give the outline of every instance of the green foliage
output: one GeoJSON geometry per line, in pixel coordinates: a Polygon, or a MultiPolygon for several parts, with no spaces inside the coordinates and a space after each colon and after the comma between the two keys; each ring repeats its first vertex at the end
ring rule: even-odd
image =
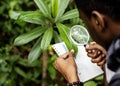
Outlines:
{"type": "Polygon", "coordinates": [[[40,10],[43,14],[45,17],[50,18],[51,17],[50,13],[51,14],[47,4],[46,5],[45,1],[41,0],[34,0],[37,5],[38,6],[40,10]]]}
{"type": "MultiPolygon", "coordinates": [[[[0,22],[0,28],[1,26],[0,33],[0,86],[40,86],[43,81],[42,75],[43,67],[42,68],[43,62],[41,56],[47,48],[48,53],[48,57],[47,55],[48,60],[47,75],[46,82],[47,80],[47,86],[66,86],[66,81],[64,84],[64,79],[58,74],[57,73],[53,66],[53,63],[57,56],[52,50],[51,48],[51,44],[56,43],[63,41],[67,44],[69,50],[73,48],[77,51],[76,46],[74,46],[71,42],[69,45],[68,41],[70,42],[69,38],[67,34],[69,32],[69,28],[74,25],[76,24],[80,24],[84,25],[84,24],[79,18],[78,12],[74,5],[72,7],[71,2],[71,0],[20,0],[4,0],[0,1],[0,17],[2,22],[0,22]],[[14,45],[16,45],[17,46],[13,46],[13,42],[14,40],[14,45]],[[15,19],[17,21],[15,21],[11,19],[15,19]],[[40,9],[35,9],[38,8],[40,9]]],[[[95,83],[102,86],[102,81],[101,83],[102,78],[98,78],[94,80],[93,84],[95,83]]],[[[85,85],[89,86],[89,84],[85,85]]]]}
{"type": "Polygon", "coordinates": [[[48,49],[48,45],[49,46],[53,36],[53,28],[51,27],[49,28],[48,28],[44,34],[42,39],[41,42],[41,47],[42,51],[47,50],[48,49]]]}
{"type": "Polygon", "coordinates": [[[103,86],[103,75],[101,75],[97,77],[92,80],[85,82],[84,86],[103,86]]]}
{"type": "MultiPolygon", "coordinates": [[[[23,21],[35,24],[39,24],[43,25],[44,23],[44,18],[42,14],[40,13],[42,12],[36,11],[29,11],[27,12],[23,12],[19,15],[21,16],[18,15],[20,13],[16,14],[19,16],[18,18],[19,22],[20,20],[23,21]]],[[[11,16],[12,16],[12,15],[11,14],[11,16]]]]}
{"type": "Polygon", "coordinates": [[[23,34],[16,38],[14,42],[14,45],[22,45],[28,43],[33,40],[37,38],[42,35],[45,31],[47,29],[44,29],[40,27],[36,28],[35,29],[30,31],[30,32],[23,34]]]}
{"type": "Polygon", "coordinates": [[[31,86],[40,84],[41,80],[40,76],[42,71],[40,68],[42,63],[41,61],[35,61],[31,64],[28,64],[28,60],[26,58],[26,54],[29,50],[29,45],[18,47],[13,46],[13,41],[17,35],[30,31],[30,28],[28,27],[35,27],[32,25],[28,25],[30,26],[26,27],[27,23],[23,22],[16,22],[15,24],[15,21],[10,19],[9,14],[12,10],[20,10],[20,11],[24,9],[25,10],[31,8],[31,4],[33,9],[33,2],[30,1],[30,0],[3,0],[1,1],[0,2],[0,17],[2,22],[0,22],[0,86],[31,86]],[[26,3],[26,8],[22,8],[22,5],[25,5],[26,3]],[[27,2],[29,1],[29,3],[27,2]]]}
{"type": "MultiPolygon", "coordinates": [[[[1,61],[0,66],[3,69],[0,69],[0,85],[3,86],[40,86],[42,82],[42,66],[43,62],[42,62],[40,57],[44,51],[44,50],[48,50],[48,46],[51,46],[51,44],[61,42],[63,38],[62,39],[59,33],[58,28],[56,28],[56,23],[61,23],[65,25],[67,27],[72,25],[72,22],[73,18],[77,18],[76,16],[71,18],[66,12],[69,12],[70,8],[68,6],[69,2],[67,1],[66,7],[62,10],[64,10],[62,14],[63,15],[58,15],[58,11],[59,12],[62,5],[60,0],[50,0],[52,1],[46,0],[35,0],[35,4],[33,1],[29,0],[3,0],[5,1],[0,1],[0,8],[1,6],[0,12],[1,20],[4,22],[0,22],[1,31],[0,40],[0,46],[1,44],[0,51],[0,56],[1,54],[0,61],[1,61]],[[43,8],[40,7],[40,9],[36,9],[36,5],[39,6],[37,7],[42,6],[43,8]],[[67,19],[63,19],[65,15],[67,18],[67,14],[69,16],[67,19]],[[16,19],[16,21],[10,19],[10,17],[14,19],[16,19]],[[14,45],[16,45],[17,46],[13,46],[13,39],[14,41],[14,45]],[[10,59],[14,59],[15,61],[14,62],[10,59]],[[31,48],[32,44],[34,46],[31,48]],[[27,56],[29,57],[27,61],[27,56]],[[58,20],[56,18],[57,16],[58,20]],[[38,60],[39,57],[40,60],[38,60]],[[54,2],[54,7],[53,5],[54,2]],[[15,37],[18,36],[17,38],[15,37]]],[[[53,66],[54,59],[58,56],[54,55],[50,55],[49,53],[48,58],[47,81],[48,79],[47,84],[49,84],[49,86],[57,86],[65,84],[63,83],[65,82],[60,83],[62,82],[60,81],[64,79],[60,76],[59,78],[55,77],[58,76],[53,66]]],[[[77,12],[74,13],[78,16],[77,12]]],[[[50,51],[54,52],[52,50],[52,49],[50,51]]]]}
{"type": "Polygon", "coordinates": [[[60,23],[58,23],[56,24],[60,33],[60,34],[63,39],[63,40],[66,44],[66,46],[67,46],[69,51],[72,49],[74,49],[77,54],[77,46],[71,42],[71,41],[69,37],[69,28],[64,25],[60,23]]]}
{"type": "MultiPolygon", "coordinates": [[[[41,0],[34,0],[39,9],[39,10],[34,11],[22,12],[18,16],[17,21],[21,21],[22,20],[30,23],[39,24],[41,28],[42,29],[46,30],[44,34],[43,33],[42,35],[43,31],[41,33],[39,29],[35,30],[32,31],[26,34],[18,36],[15,40],[14,43],[16,45],[22,45],[27,43],[33,40],[33,39],[41,37],[41,41],[39,41],[41,45],[40,50],[39,48],[39,52],[43,52],[48,49],[48,46],[52,43],[50,42],[54,43],[57,42],[54,40],[58,40],[54,37],[59,37],[58,41],[61,37],[66,44],[69,50],[72,49],[74,49],[76,52],[77,54],[77,49],[76,45],[73,45],[69,38],[68,34],[69,30],[69,27],[71,26],[66,26],[64,22],[65,20],[69,20],[68,21],[74,18],[78,18],[79,17],[78,12],[76,9],[68,10],[66,13],[66,8],[68,7],[70,0],[52,0],[47,6],[47,3],[45,1],[41,0]],[[65,25],[61,25],[60,25],[57,23],[61,23],[65,25]],[[58,36],[59,32],[61,36],[58,36]],[[44,29],[43,27],[47,28],[48,29],[44,29]],[[66,28],[67,30],[67,35],[66,32],[66,28]],[[61,34],[62,33],[64,34],[61,34]],[[74,46],[71,46],[72,45],[74,46]]],[[[35,52],[34,48],[31,49],[33,50],[29,53],[28,58],[29,60],[27,61],[31,62],[37,59],[38,59],[41,54],[42,53],[36,54],[33,56],[31,53],[35,52]]]]}
{"type": "Polygon", "coordinates": [[[38,78],[41,73],[40,71],[41,71],[40,69],[36,69],[37,67],[37,65],[41,65],[41,62],[39,61],[35,61],[33,64],[29,65],[28,66],[27,59],[23,59],[18,56],[6,56],[2,54],[0,54],[0,86],[24,86],[25,84],[28,85],[31,83],[32,85],[32,82],[39,83],[40,81],[38,78]],[[29,72],[25,72],[28,70],[29,70],[29,72]],[[23,69],[26,68],[28,69],[23,69]],[[31,71],[34,70],[36,71],[31,71]],[[36,73],[37,71],[37,75],[36,73]],[[33,70],[30,70],[31,69],[33,70]]]}

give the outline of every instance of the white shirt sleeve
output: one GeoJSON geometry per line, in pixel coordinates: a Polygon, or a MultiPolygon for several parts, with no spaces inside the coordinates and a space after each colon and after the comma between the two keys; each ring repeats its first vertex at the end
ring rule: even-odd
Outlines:
{"type": "Polygon", "coordinates": [[[115,72],[111,71],[107,66],[107,64],[105,64],[106,77],[108,84],[113,76],[114,76],[115,72]]]}

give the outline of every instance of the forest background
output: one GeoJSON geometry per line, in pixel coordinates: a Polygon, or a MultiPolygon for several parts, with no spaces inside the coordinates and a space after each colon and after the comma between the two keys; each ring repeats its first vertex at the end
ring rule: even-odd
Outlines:
{"type": "MultiPolygon", "coordinates": [[[[51,47],[52,44],[64,41],[66,42],[69,49],[73,48],[77,51],[76,47],[70,41],[66,33],[68,32],[70,27],[74,25],[79,24],[85,26],[85,25],[79,17],[79,15],[75,5],[72,0],[1,0],[0,3],[0,86],[66,86],[66,82],[64,78],[54,69],[53,65],[54,61],[57,57],[57,56],[54,52],[51,47]]],[[[96,78],[85,83],[85,86],[103,86],[103,76],[101,76],[96,78]]]]}

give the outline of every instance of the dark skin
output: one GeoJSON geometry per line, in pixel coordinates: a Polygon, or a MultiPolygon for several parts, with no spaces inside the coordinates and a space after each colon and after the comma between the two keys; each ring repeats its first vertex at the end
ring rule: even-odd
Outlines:
{"type": "Polygon", "coordinates": [[[95,42],[91,42],[90,44],[86,46],[87,55],[91,58],[91,60],[93,63],[97,63],[98,66],[103,66],[105,64],[106,60],[105,61],[106,54],[106,50],[101,46],[95,42]]]}
{"type": "MultiPolygon", "coordinates": [[[[91,16],[91,18],[89,18],[79,9],[80,16],[86,24],[88,28],[87,29],[89,32],[92,38],[99,44],[103,47],[104,47],[104,49],[108,50],[108,48],[110,45],[113,39],[117,37],[120,33],[120,22],[116,22],[106,15],[99,13],[101,12],[95,11],[97,10],[92,11],[91,16]]],[[[57,58],[55,62],[55,66],[56,70],[58,70],[66,79],[69,83],[76,81],[79,81],[77,74],[76,65],[74,59],[74,54],[73,52],[69,52],[57,58]],[[65,56],[69,57],[65,60],[60,60],[66,57],[63,56],[65,56]],[[71,75],[71,71],[69,70],[73,70],[72,74],[71,75]],[[70,64],[68,63],[71,62],[70,64]]],[[[98,63],[97,60],[96,63],[98,63]]]]}
{"type": "MultiPolygon", "coordinates": [[[[111,42],[116,36],[116,33],[114,36],[113,31],[115,31],[113,28],[115,27],[112,27],[114,23],[112,21],[110,18],[96,11],[94,11],[93,10],[92,15],[90,19],[80,10],[79,11],[80,15],[82,20],[86,23],[87,27],[87,29],[89,32],[91,36],[97,43],[101,45],[107,50],[111,42]]],[[[114,26],[116,26],[115,24],[114,26]]]]}

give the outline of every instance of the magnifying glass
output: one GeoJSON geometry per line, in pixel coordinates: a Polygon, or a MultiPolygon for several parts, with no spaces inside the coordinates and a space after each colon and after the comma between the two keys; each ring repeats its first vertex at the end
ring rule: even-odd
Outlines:
{"type": "Polygon", "coordinates": [[[84,45],[88,44],[88,43],[90,36],[88,32],[85,27],[84,27],[80,25],[76,25],[72,27],[71,27],[69,36],[70,36],[71,41],[75,44],[78,45],[84,45]]]}

